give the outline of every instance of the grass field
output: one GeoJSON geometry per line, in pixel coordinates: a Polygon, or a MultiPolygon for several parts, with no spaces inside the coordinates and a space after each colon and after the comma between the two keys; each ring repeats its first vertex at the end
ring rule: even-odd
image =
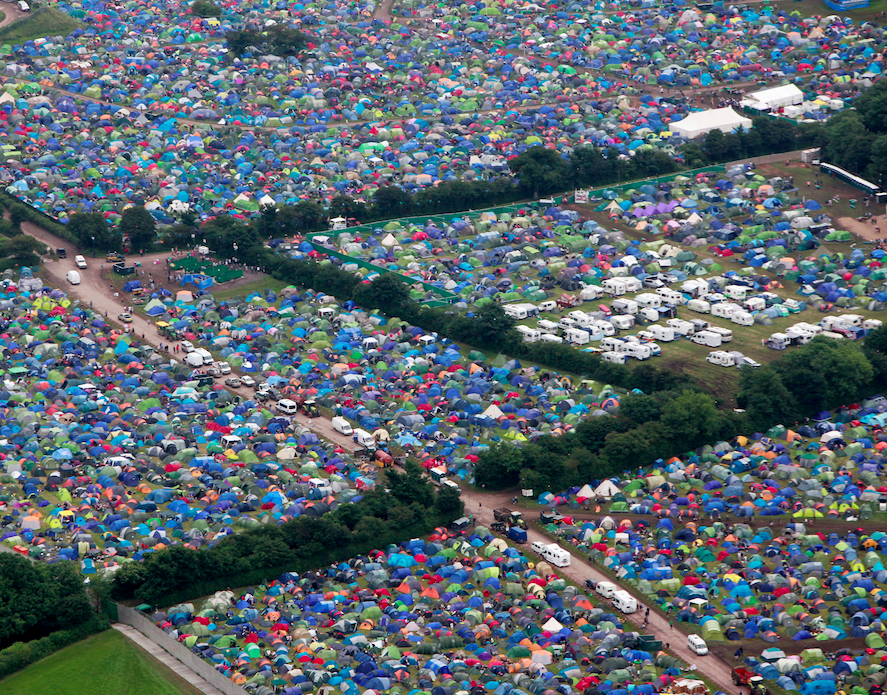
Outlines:
{"type": "Polygon", "coordinates": [[[266,276],[259,280],[227,288],[223,285],[215,285],[208,290],[217,302],[235,299],[244,299],[252,293],[256,292],[263,296],[270,288],[276,295],[284,288],[291,284],[275,279],[270,276],[266,276]]]}
{"type": "Polygon", "coordinates": [[[5,695],[98,695],[201,695],[199,691],[115,630],[109,629],[62,650],[1,681],[0,691],[5,695]]]}
{"type": "Polygon", "coordinates": [[[82,25],[79,21],[53,8],[41,8],[28,18],[10,26],[4,30],[0,30],[0,43],[21,44],[29,40],[46,37],[65,36],[82,25]]]}

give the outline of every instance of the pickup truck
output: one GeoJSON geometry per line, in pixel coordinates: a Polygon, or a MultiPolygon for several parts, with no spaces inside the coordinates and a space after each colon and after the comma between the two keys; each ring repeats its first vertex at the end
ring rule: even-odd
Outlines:
{"type": "Polygon", "coordinates": [[[544,524],[557,523],[564,521],[565,517],[558,512],[554,511],[544,511],[540,513],[540,519],[544,524]]]}

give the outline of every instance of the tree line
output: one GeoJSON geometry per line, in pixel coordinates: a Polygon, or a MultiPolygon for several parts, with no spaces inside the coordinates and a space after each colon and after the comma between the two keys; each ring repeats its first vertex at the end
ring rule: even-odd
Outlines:
{"type": "Polygon", "coordinates": [[[176,546],[148,554],[141,563],[126,563],[112,576],[111,595],[118,600],[132,599],[153,605],[168,605],[229,587],[266,582],[287,571],[300,572],[348,559],[408,538],[429,535],[437,526],[446,526],[464,512],[458,491],[447,487],[436,489],[424,475],[420,465],[408,461],[403,472],[386,469],[386,490],[367,491],[359,502],[343,505],[321,517],[300,516],[279,526],[266,526],[231,536],[208,549],[194,550],[176,546]]]}

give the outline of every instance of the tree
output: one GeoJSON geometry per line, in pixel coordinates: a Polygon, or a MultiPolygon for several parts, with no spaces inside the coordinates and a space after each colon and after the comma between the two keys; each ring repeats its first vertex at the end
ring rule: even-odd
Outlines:
{"type": "Polygon", "coordinates": [[[435,499],[434,508],[435,512],[440,516],[448,520],[456,519],[464,513],[464,505],[461,499],[459,490],[446,486],[442,486],[438,491],[435,499]]]}
{"type": "Polygon", "coordinates": [[[276,24],[267,31],[267,42],[269,45],[270,51],[273,55],[285,57],[298,55],[302,51],[309,45],[309,37],[300,31],[286,26],[282,24],[276,24]]]}
{"type": "Polygon", "coordinates": [[[222,8],[216,5],[210,0],[195,0],[191,5],[190,12],[196,16],[203,18],[216,17],[220,17],[222,14],[222,8]]]}
{"type": "Polygon", "coordinates": [[[245,29],[229,31],[225,35],[225,39],[228,50],[235,57],[239,57],[248,52],[250,48],[259,46],[263,40],[261,34],[254,30],[245,29]]]}
{"type": "Polygon", "coordinates": [[[493,302],[486,304],[476,311],[473,320],[473,341],[480,346],[500,345],[507,341],[507,337],[516,324],[515,320],[506,314],[501,304],[493,302]]]}
{"type": "Polygon", "coordinates": [[[254,248],[261,245],[261,239],[259,231],[255,225],[247,224],[229,215],[222,215],[205,223],[201,229],[201,233],[212,250],[227,258],[246,258],[254,248]]]}
{"type": "Polygon", "coordinates": [[[39,255],[46,252],[46,245],[33,237],[24,235],[21,235],[10,238],[0,238],[0,256],[13,259],[17,261],[18,265],[25,266],[35,265],[39,263],[39,255]]]}
{"type": "Polygon", "coordinates": [[[122,235],[118,232],[112,232],[105,217],[100,213],[85,213],[79,212],[71,215],[67,224],[67,229],[78,241],[78,245],[94,250],[111,251],[119,251],[122,246],[122,235]]]}
{"type": "Polygon", "coordinates": [[[688,390],[684,390],[678,397],[664,404],[660,421],[665,427],[666,433],[673,441],[684,443],[687,449],[692,448],[707,441],[718,428],[718,412],[714,399],[709,395],[688,390]]]}
{"type": "Polygon", "coordinates": [[[602,179],[604,158],[600,149],[594,146],[584,145],[574,149],[570,159],[571,178],[575,187],[589,187],[609,182],[602,179]]]}
{"type": "Polygon", "coordinates": [[[378,219],[386,219],[406,217],[412,214],[415,210],[413,198],[406,191],[396,186],[388,185],[376,190],[372,198],[373,218],[378,219]]]}
{"type": "Polygon", "coordinates": [[[622,400],[619,407],[619,415],[626,417],[637,425],[640,425],[650,421],[659,419],[662,409],[659,400],[654,396],[642,394],[630,393],[627,397],[622,400]]]}
{"type": "Polygon", "coordinates": [[[519,474],[524,465],[524,450],[509,443],[500,442],[492,444],[489,448],[481,452],[475,468],[475,477],[477,485],[488,485],[492,488],[499,489],[517,484],[519,474]]]}
{"type": "Polygon", "coordinates": [[[143,251],[150,248],[156,237],[156,223],[153,217],[143,205],[128,207],[122,214],[119,225],[120,232],[124,238],[128,238],[131,248],[135,251],[143,251]]]}
{"type": "Polygon", "coordinates": [[[753,430],[765,431],[774,424],[786,422],[794,422],[799,416],[796,399],[786,387],[779,372],[770,366],[751,369],[743,369],[740,378],[740,386],[737,395],[737,405],[747,411],[748,422],[753,430]]]}
{"type": "Polygon", "coordinates": [[[353,197],[341,194],[336,196],[331,200],[329,208],[329,217],[333,218],[338,217],[342,217],[346,219],[356,219],[359,223],[367,218],[369,209],[365,203],[357,201],[353,197]]]}
{"type": "Polygon", "coordinates": [[[867,130],[880,134],[887,133],[887,88],[881,81],[877,81],[862,93],[853,103],[854,108],[859,114],[867,130]]]}
{"type": "Polygon", "coordinates": [[[418,503],[427,509],[432,507],[434,500],[434,490],[428,478],[424,476],[422,467],[410,459],[405,465],[403,474],[391,468],[386,474],[389,492],[394,498],[406,505],[418,503]]]}
{"type": "Polygon", "coordinates": [[[394,272],[377,276],[372,282],[359,284],[354,293],[355,301],[362,306],[371,309],[384,308],[388,314],[396,314],[400,308],[410,299],[409,287],[394,272]]]}
{"type": "Polygon", "coordinates": [[[835,341],[825,337],[819,336],[801,350],[795,351],[774,363],[774,367],[781,376],[784,384],[807,412],[815,412],[850,403],[862,395],[866,387],[871,383],[874,373],[871,363],[866,358],[858,344],[850,341],[835,341]]]}
{"type": "Polygon", "coordinates": [[[534,198],[564,189],[568,182],[568,166],[558,151],[539,146],[533,146],[509,161],[509,167],[518,178],[518,185],[522,192],[534,198]]]}

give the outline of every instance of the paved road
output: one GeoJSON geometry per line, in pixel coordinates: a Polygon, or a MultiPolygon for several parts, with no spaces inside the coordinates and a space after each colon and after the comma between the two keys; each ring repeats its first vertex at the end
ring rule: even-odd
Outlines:
{"type": "Polygon", "coordinates": [[[187,666],[164,650],[133,627],[122,623],[116,623],[111,626],[169,668],[181,678],[207,695],[224,695],[220,690],[208,682],[187,666]]]}

